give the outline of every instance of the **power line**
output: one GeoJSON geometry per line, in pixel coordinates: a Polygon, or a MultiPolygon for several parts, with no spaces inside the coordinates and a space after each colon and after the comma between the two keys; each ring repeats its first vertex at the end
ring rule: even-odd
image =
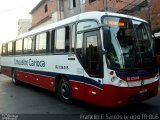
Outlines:
{"type": "Polygon", "coordinates": [[[29,4],[21,6],[20,6],[13,8],[8,9],[0,11],[0,15],[2,13],[7,13],[8,12],[17,10],[23,8],[27,7],[33,4],[34,3],[29,3],[29,4]]]}

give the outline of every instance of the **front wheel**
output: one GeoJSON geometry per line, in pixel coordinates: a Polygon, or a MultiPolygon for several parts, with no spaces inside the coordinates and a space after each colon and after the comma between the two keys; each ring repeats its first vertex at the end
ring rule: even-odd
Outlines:
{"type": "Polygon", "coordinates": [[[61,100],[62,101],[68,103],[70,103],[72,99],[72,95],[70,86],[69,81],[65,78],[61,78],[58,86],[58,94],[61,100]]]}

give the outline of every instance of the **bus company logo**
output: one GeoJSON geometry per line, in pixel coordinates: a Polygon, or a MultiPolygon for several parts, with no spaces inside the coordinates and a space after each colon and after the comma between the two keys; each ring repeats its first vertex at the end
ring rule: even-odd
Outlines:
{"type": "Polygon", "coordinates": [[[133,81],[141,79],[138,77],[140,76],[135,76],[133,77],[127,77],[127,81],[133,81]]]}
{"type": "Polygon", "coordinates": [[[14,64],[16,65],[29,66],[41,67],[45,67],[45,61],[42,60],[42,61],[36,59],[34,60],[30,58],[31,59],[25,60],[26,59],[17,60],[19,59],[14,59],[14,64]]]}

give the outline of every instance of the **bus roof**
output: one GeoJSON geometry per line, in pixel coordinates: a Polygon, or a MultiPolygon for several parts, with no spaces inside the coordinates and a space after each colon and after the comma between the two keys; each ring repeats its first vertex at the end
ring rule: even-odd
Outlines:
{"type": "Polygon", "coordinates": [[[115,16],[120,17],[129,18],[141,21],[146,22],[148,22],[144,20],[133,16],[123,14],[111,12],[105,11],[107,12],[94,11],[92,12],[87,12],[79,14],[79,20],[83,20],[84,18],[87,19],[99,19],[97,20],[101,21],[101,17],[105,15],[111,16],[115,16]]]}
{"type": "Polygon", "coordinates": [[[89,19],[95,19],[99,21],[101,21],[101,17],[105,15],[111,16],[115,16],[120,17],[129,18],[145,22],[148,22],[144,20],[139,18],[128,15],[127,15],[116,13],[105,11],[107,12],[93,11],[91,12],[86,12],[76,15],[72,17],[67,18],[63,20],[53,23],[50,24],[43,27],[32,30],[26,33],[20,35],[13,39],[11,40],[14,40],[21,39],[21,38],[36,34],[37,33],[38,33],[48,30],[58,27],[62,26],[63,25],[67,25],[67,24],[75,22],[80,20],[89,19]]]}

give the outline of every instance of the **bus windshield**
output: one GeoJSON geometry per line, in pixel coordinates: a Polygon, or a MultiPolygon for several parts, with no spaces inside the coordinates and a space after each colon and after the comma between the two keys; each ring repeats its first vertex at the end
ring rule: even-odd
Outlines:
{"type": "Polygon", "coordinates": [[[128,68],[145,68],[153,66],[154,63],[155,65],[154,57],[153,42],[150,30],[148,23],[140,21],[127,18],[115,17],[103,17],[102,21],[104,25],[103,29],[104,37],[104,44],[109,44],[103,46],[109,46],[105,48],[107,52],[106,51],[106,55],[107,63],[108,63],[110,67],[123,69],[128,68]]]}

